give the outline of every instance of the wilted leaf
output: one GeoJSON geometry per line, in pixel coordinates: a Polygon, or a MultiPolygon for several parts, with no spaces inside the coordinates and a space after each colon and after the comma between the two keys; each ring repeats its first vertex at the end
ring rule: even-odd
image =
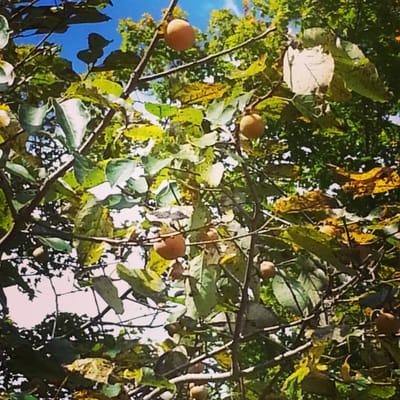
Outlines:
{"type": "MultiPolygon", "coordinates": [[[[93,199],[89,199],[78,213],[75,220],[75,225],[74,234],[85,237],[107,237],[111,236],[113,230],[113,226],[108,209],[104,208],[93,199]]],[[[78,249],[77,247],[79,261],[84,266],[90,265],[98,262],[103,252],[104,244],[82,239],[77,241],[78,243],[78,249]]]]}
{"type": "Polygon", "coordinates": [[[338,203],[332,198],[324,194],[320,191],[311,191],[305,193],[301,195],[295,195],[288,197],[279,199],[274,203],[273,210],[277,213],[295,213],[308,211],[310,212],[323,210],[336,207],[338,203]]]}
{"type": "Polygon", "coordinates": [[[400,188],[400,176],[396,169],[391,167],[377,167],[363,173],[353,172],[347,172],[340,168],[336,168],[335,171],[338,175],[344,178],[347,182],[342,186],[343,190],[352,193],[354,198],[369,196],[373,194],[384,193],[388,191],[400,188]]]}
{"type": "Polygon", "coordinates": [[[283,72],[284,80],[289,87],[294,93],[303,95],[310,94],[317,89],[328,87],[332,79],[335,65],[333,57],[329,54],[324,52],[322,46],[315,47],[301,50],[289,47],[284,57],[284,66],[283,72]]]}
{"type": "Polygon", "coordinates": [[[72,364],[64,366],[71,372],[78,372],[87,379],[100,383],[108,383],[108,379],[114,368],[114,365],[109,361],[105,359],[101,358],[87,358],[75,360],[72,364]]]}
{"type": "Polygon", "coordinates": [[[95,290],[103,299],[115,312],[117,314],[123,314],[124,310],[123,303],[119,297],[117,289],[114,285],[110,278],[103,276],[98,277],[93,277],[93,287],[95,290]]]}

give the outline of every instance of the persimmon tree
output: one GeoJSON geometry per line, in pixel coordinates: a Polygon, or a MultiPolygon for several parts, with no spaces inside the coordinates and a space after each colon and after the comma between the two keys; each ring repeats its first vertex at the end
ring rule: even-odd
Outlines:
{"type": "Polygon", "coordinates": [[[1,398],[8,399],[234,399],[396,399],[400,396],[399,301],[400,224],[399,127],[393,118],[399,111],[399,9],[395,0],[358,2],[275,0],[244,0],[242,16],[225,9],[212,11],[207,30],[199,31],[175,0],[166,3],[160,21],[147,14],[140,21],[120,21],[121,49],[107,53],[108,40],[96,30],[96,23],[106,21],[111,0],[84,0],[49,6],[36,1],[2,1],[0,8],[0,93],[0,298],[2,314],[0,334],[1,398]],[[17,326],[9,315],[7,287],[14,286],[34,300],[39,282],[68,274],[74,275],[76,291],[91,290],[108,304],[93,317],[60,312],[55,290],[55,312],[31,330],[17,326]],[[69,26],[86,23],[94,26],[77,57],[87,65],[87,70],[78,74],[52,41],[53,32],[68,35],[69,26]],[[154,321],[146,327],[124,318],[125,310],[144,305],[154,321]],[[161,342],[145,340],[147,330],[163,321],[165,335],[161,342]],[[20,37],[41,37],[35,45],[21,44],[20,37]],[[151,99],[137,108],[139,93],[151,99]],[[112,327],[106,320],[110,315],[120,316],[112,327]],[[120,282],[129,288],[123,293],[120,282]]]}

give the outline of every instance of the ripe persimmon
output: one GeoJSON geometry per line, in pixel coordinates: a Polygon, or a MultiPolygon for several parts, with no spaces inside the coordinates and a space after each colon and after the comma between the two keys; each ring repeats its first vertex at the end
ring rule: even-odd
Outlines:
{"type": "Polygon", "coordinates": [[[260,265],[260,271],[261,277],[265,280],[267,280],[271,278],[275,275],[276,271],[276,268],[273,262],[267,261],[263,261],[260,265]]]}
{"type": "Polygon", "coordinates": [[[261,137],[264,132],[265,124],[261,116],[255,113],[254,113],[243,116],[240,122],[240,132],[245,136],[250,139],[255,139],[261,137]]]}
{"type": "Polygon", "coordinates": [[[193,28],[187,21],[180,19],[173,19],[167,24],[164,34],[164,39],[168,46],[174,50],[179,51],[184,51],[192,47],[195,41],[195,32],[193,28]]]}
{"type": "Polygon", "coordinates": [[[176,259],[185,255],[186,248],[185,244],[185,240],[182,234],[178,233],[177,234],[169,236],[162,238],[154,244],[154,248],[157,253],[162,257],[168,260],[172,260],[176,259]]]}

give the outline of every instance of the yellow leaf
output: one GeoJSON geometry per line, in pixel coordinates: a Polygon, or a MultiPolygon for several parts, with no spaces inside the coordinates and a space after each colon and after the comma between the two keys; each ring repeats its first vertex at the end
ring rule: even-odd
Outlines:
{"type": "Polygon", "coordinates": [[[232,362],[232,357],[228,352],[224,351],[219,353],[214,356],[215,359],[221,367],[227,370],[228,370],[231,368],[232,362]]]}
{"type": "Polygon", "coordinates": [[[86,358],[76,360],[71,364],[64,366],[71,372],[77,372],[86,378],[93,381],[101,383],[108,383],[109,376],[114,369],[114,365],[109,361],[105,359],[101,358],[86,358]]]}
{"type": "Polygon", "coordinates": [[[343,179],[344,178],[345,182],[342,186],[343,190],[352,193],[354,198],[373,195],[372,194],[384,193],[388,191],[400,188],[400,177],[395,168],[389,167],[377,167],[363,173],[351,172],[347,172],[340,168],[336,168],[335,172],[343,179]]]}
{"type": "Polygon", "coordinates": [[[278,199],[274,204],[273,208],[276,213],[295,213],[305,211],[317,211],[327,209],[332,207],[335,205],[335,201],[331,198],[323,194],[319,191],[311,191],[301,195],[294,195],[289,197],[278,199]]]}
{"type": "Polygon", "coordinates": [[[153,138],[156,142],[161,140],[166,132],[159,126],[155,125],[148,125],[142,124],[144,125],[136,125],[132,127],[125,131],[124,130],[124,135],[128,138],[138,141],[145,141],[153,138]]]}
{"type": "Polygon", "coordinates": [[[221,98],[226,91],[228,90],[228,86],[224,84],[218,83],[214,84],[197,82],[199,83],[193,83],[179,88],[179,90],[174,93],[174,97],[179,100],[184,104],[207,104],[215,99],[221,98]]]}

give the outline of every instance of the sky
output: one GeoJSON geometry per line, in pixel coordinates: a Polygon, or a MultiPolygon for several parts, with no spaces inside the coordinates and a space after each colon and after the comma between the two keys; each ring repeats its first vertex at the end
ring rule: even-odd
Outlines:
{"type": "MultiPolygon", "coordinates": [[[[139,20],[144,12],[152,13],[156,18],[160,18],[162,9],[168,6],[170,0],[113,0],[114,6],[105,10],[106,14],[110,16],[111,20],[105,23],[76,26],[71,28],[64,34],[53,34],[49,41],[62,45],[62,56],[73,61],[74,67],[79,73],[85,70],[85,65],[75,57],[79,51],[87,48],[87,37],[89,33],[95,32],[99,33],[109,40],[114,42],[106,48],[106,54],[120,46],[120,39],[117,29],[119,19],[129,17],[135,20],[139,20]]],[[[55,303],[54,294],[49,281],[45,279],[38,285],[37,296],[32,302],[28,299],[27,295],[20,292],[16,286],[5,289],[10,309],[10,316],[18,325],[29,328],[41,322],[48,314],[52,314],[55,310],[55,303]]],[[[66,294],[74,290],[75,279],[72,274],[66,273],[63,277],[54,279],[54,285],[57,293],[67,293],[59,297],[59,312],[74,312],[80,315],[85,314],[92,316],[97,315],[97,308],[91,293],[77,292],[66,294]]],[[[180,0],[178,5],[187,12],[189,21],[200,29],[205,29],[212,9],[229,8],[239,15],[240,11],[240,0],[180,0]]],[[[123,315],[123,319],[131,318],[137,315],[142,315],[146,313],[143,308],[131,306],[128,311],[123,315]]],[[[163,337],[162,331],[156,329],[147,335],[150,337],[163,337]]],[[[106,316],[108,321],[118,321],[117,317],[112,311],[106,316]]],[[[56,0],[41,0],[39,5],[54,5],[56,0]]],[[[126,288],[124,281],[117,284],[119,293],[122,294],[126,288]]],[[[115,269],[111,266],[108,272],[111,277],[116,278],[115,269]]],[[[146,318],[136,321],[144,325],[150,322],[150,318],[146,318]]],[[[97,295],[100,308],[107,306],[97,295]]],[[[25,43],[32,43],[32,38],[28,38],[25,43]]]]}
{"type": "MultiPolygon", "coordinates": [[[[113,0],[113,6],[105,8],[104,12],[112,19],[106,22],[94,24],[84,24],[71,27],[65,34],[53,34],[50,40],[61,45],[63,49],[62,56],[73,61],[74,68],[79,72],[84,71],[86,66],[75,57],[78,52],[87,48],[87,37],[90,32],[102,34],[106,39],[114,41],[105,49],[106,53],[119,48],[121,41],[120,36],[117,31],[118,23],[120,19],[129,17],[135,20],[139,20],[145,11],[159,19],[161,16],[161,10],[166,8],[169,4],[169,0],[113,0]]],[[[178,4],[188,15],[188,20],[195,26],[202,30],[206,29],[211,11],[215,9],[227,8],[232,10],[238,14],[241,12],[241,0],[180,0],[178,4]]],[[[55,0],[42,0],[37,4],[44,5],[54,5],[55,0]]],[[[32,43],[31,37],[27,42],[32,43]]]]}

